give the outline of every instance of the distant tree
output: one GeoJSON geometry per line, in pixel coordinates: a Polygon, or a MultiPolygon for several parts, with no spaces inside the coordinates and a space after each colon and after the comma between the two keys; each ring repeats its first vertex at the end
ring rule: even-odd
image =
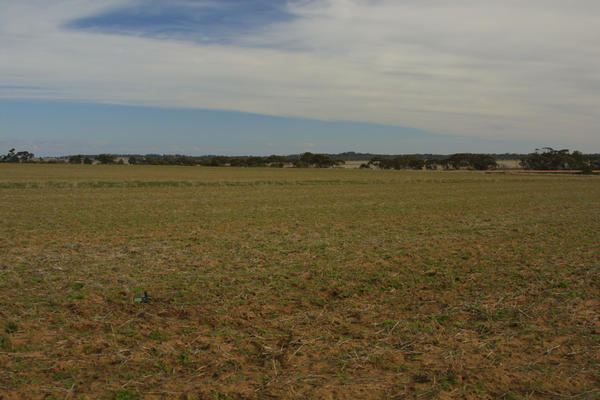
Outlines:
{"type": "Polygon", "coordinates": [[[115,156],[110,154],[100,154],[95,158],[102,164],[114,164],[115,162],[115,156]]]}
{"type": "Polygon", "coordinates": [[[568,161],[569,167],[573,169],[579,169],[583,170],[584,168],[590,164],[588,159],[586,159],[584,155],[579,151],[573,151],[570,156],[570,158],[568,161]]]}
{"type": "Polygon", "coordinates": [[[387,157],[375,157],[370,160],[369,165],[373,165],[382,169],[394,169],[398,170],[405,169],[410,169],[421,170],[425,165],[425,161],[419,157],[412,155],[407,156],[397,156],[393,158],[387,157]]]}
{"type": "Polygon", "coordinates": [[[231,166],[242,167],[263,167],[266,163],[266,159],[263,157],[253,156],[248,157],[225,157],[220,161],[221,165],[228,164],[231,166]]]}
{"type": "Polygon", "coordinates": [[[459,154],[454,154],[449,157],[448,160],[448,166],[453,169],[467,169],[471,167],[470,156],[469,154],[465,153],[457,153],[459,154]]]}
{"type": "Polygon", "coordinates": [[[589,164],[593,171],[594,170],[599,170],[600,168],[600,154],[594,154],[592,155],[588,155],[588,160],[589,164]]]}
{"type": "Polygon", "coordinates": [[[225,156],[216,156],[211,158],[209,166],[224,166],[228,164],[229,162],[229,158],[225,156]]]}
{"type": "Polygon", "coordinates": [[[2,157],[1,161],[4,162],[15,162],[16,158],[15,149],[13,148],[11,149],[10,149],[8,153],[2,157]]]}
{"type": "Polygon", "coordinates": [[[429,170],[435,170],[440,166],[446,169],[469,169],[484,170],[496,168],[497,164],[495,160],[491,155],[483,154],[459,153],[444,159],[429,158],[425,159],[417,155],[398,156],[393,158],[389,157],[375,157],[370,160],[369,164],[384,169],[408,169],[421,170],[425,168],[429,170]]]}
{"type": "Polygon", "coordinates": [[[275,155],[271,155],[267,157],[266,156],[265,163],[271,164],[275,163],[278,164],[282,164],[286,162],[286,158],[283,156],[275,155]]]}
{"type": "Polygon", "coordinates": [[[242,157],[233,157],[229,159],[229,165],[235,167],[244,167],[248,165],[247,163],[247,159],[242,157]]]}
{"type": "Polygon", "coordinates": [[[93,162],[93,160],[88,157],[86,157],[83,159],[83,163],[86,164],[91,165],[93,162]]]}
{"type": "Polygon", "coordinates": [[[299,159],[299,164],[306,166],[311,166],[315,155],[313,153],[309,152],[306,152],[302,154],[299,159]]]}
{"type": "Polygon", "coordinates": [[[445,170],[451,169],[450,160],[446,158],[445,158],[437,161],[438,165],[439,165],[445,170]]]}
{"type": "Polygon", "coordinates": [[[545,147],[537,150],[522,158],[520,163],[525,169],[542,170],[570,170],[583,169],[587,164],[591,164],[590,159],[585,157],[581,152],[577,151],[570,153],[568,149],[556,150],[549,147],[545,147]]]}
{"type": "Polygon", "coordinates": [[[260,167],[265,166],[265,159],[264,157],[260,157],[252,156],[253,157],[248,157],[246,161],[247,161],[247,165],[250,167],[260,167]]]}
{"type": "Polygon", "coordinates": [[[421,170],[423,169],[425,165],[425,161],[419,158],[414,156],[410,156],[407,162],[407,166],[411,169],[417,170],[421,170]]]}
{"type": "Polygon", "coordinates": [[[17,155],[20,159],[20,162],[30,162],[33,160],[34,156],[34,154],[27,151],[22,151],[24,152],[18,152],[17,155]]]}
{"type": "Polygon", "coordinates": [[[425,161],[425,168],[428,170],[433,170],[437,169],[438,163],[438,161],[434,159],[428,159],[426,160],[425,161]]]}
{"type": "Polygon", "coordinates": [[[390,160],[386,158],[380,157],[374,157],[369,160],[368,165],[370,167],[372,166],[377,167],[383,169],[390,169],[392,165],[393,164],[389,162],[390,160]]]}
{"type": "Polygon", "coordinates": [[[485,170],[494,169],[498,167],[496,160],[490,155],[484,154],[473,154],[470,159],[471,165],[474,169],[479,170],[485,170]]]}
{"type": "Polygon", "coordinates": [[[312,165],[318,168],[327,168],[337,164],[336,163],[334,159],[328,155],[324,154],[314,154],[312,158],[312,160],[311,165],[312,165]]]}
{"type": "Polygon", "coordinates": [[[495,160],[491,155],[485,154],[458,153],[451,155],[447,160],[442,160],[442,164],[447,168],[458,169],[468,169],[485,170],[497,168],[497,164],[495,160]]]}
{"type": "Polygon", "coordinates": [[[585,164],[581,169],[581,174],[586,175],[590,175],[594,174],[594,171],[591,165],[589,164],[585,164]]]}
{"type": "Polygon", "coordinates": [[[68,163],[73,164],[82,164],[83,162],[83,156],[81,155],[73,155],[69,157],[68,162],[68,163]]]}
{"type": "Polygon", "coordinates": [[[293,161],[294,166],[298,168],[314,167],[321,168],[326,168],[331,167],[338,164],[338,161],[333,159],[332,157],[326,154],[314,154],[310,152],[304,152],[298,159],[293,161]]]}
{"type": "Polygon", "coordinates": [[[282,168],[285,164],[287,160],[286,161],[286,157],[277,155],[270,155],[264,159],[265,165],[272,167],[282,168]]]}
{"type": "Polygon", "coordinates": [[[142,163],[152,165],[161,165],[161,162],[162,156],[155,154],[148,154],[144,156],[143,161],[140,160],[139,163],[142,163]]]}
{"type": "Polygon", "coordinates": [[[15,153],[15,148],[9,150],[9,152],[0,159],[1,162],[17,163],[30,162],[34,159],[34,154],[27,151],[21,151],[15,153]]]}

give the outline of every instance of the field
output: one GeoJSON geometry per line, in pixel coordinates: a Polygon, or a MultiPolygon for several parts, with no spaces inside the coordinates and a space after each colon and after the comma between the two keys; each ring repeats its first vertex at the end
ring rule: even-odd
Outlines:
{"type": "Polygon", "coordinates": [[[550,176],[448,172],[412,172],[332,169],[260,169],[130,166],[4,165],[0,169],[0,399],[316,399],[599,399],[600,395],[600,178],[595,176],[550,176]],[[133,301],[148,291],[148,303],[133,301]]]}

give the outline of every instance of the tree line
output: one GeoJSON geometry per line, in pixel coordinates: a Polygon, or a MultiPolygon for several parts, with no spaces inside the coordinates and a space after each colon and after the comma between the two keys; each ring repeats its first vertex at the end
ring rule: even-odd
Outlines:
{"type": "MultiPolygon", "coordinates": [[[[384,169],[411,169],[418,170],[427,169],[432,170],[436,169],[455,170],[465,169],[478,170],[487,170],[499,168],[495,158],[489,154],[457,153],[445,158],[427,158],[409,155],[390,157],[375,157],[360,167],[367,168],[374,167],[384,169]]],[[[578,170],[584,173],[592,173],[600,168],[600,154],[590,154],[586,155],[579,151],[571,152],[567,149],[557,150],[546,147],[521,157],[519,164],[525,170],[567,170],[574,171],[578,170]]]]}
{"type": "MultiPolygon", "coordinates": [[[[245,167],[284,167],[287,163],[299,168],[306,167],[326,168],[345,163],[339,159],[335,159],[328,155],[324,154],[315,154],[307,152],[299,156],[290,156],[272,155],[264,157],[258,156],[197,156],[175,155],[162,155],[158,154],[136,155],[128,156],[128,163],[135,165],[152,165],[211,166],[220,167],[224,166],[245,167]]],[[[94,158],[101,164],[113,164],[117,163],[117,156],[108,154],[100,154],[94,158]]],[[[69,156],[69,163],[74,163],[78,164],[83,163],[89,158],[81,156],[69,156]]]]}
{"type": "MultiPolygon", "coordinates": [[[[224,166],[245,167],[282,167],[289,165],[298,168],[327,168],[345,164],[345,160],[341,158],[335,158],[327,154],[306,152],[302,154],[285,156],[271,155],[266,157],[254,156],[195,156],[148,154],[143,156],[139,155],[128,156],[128,163],[135,165],[154,165],[211,166],[220,167],[224,166]]],[[[491,155],[483,154],[460,153],[444,158],[423,158],[415,155],[388,157],[380,156],[374,157],[367,163],[360,166],[364,168],[397,169],[431,170],[440,168],[447,169],[469,169],[484,170],[496,168],[497,164],[495,160],[491,155]]],[[[108,154],[101,154],[95,157],[96,161],[102,164],[116,164],[117,156],[108,154]]],[[[79,155],[69,157],[69,162],[77,164],[93,162],[87,157],[79,155]]]]}
{"type": "Polygon", "coordinates": [[[407,169],[420,170],[424,169],[433,170],[440,168],[447,169],[465,169],[484,170],[495,169],[498,165],[495,159],[491,155],[485,154],[459,153],[441,159],[435,158],[420,158],[414,155],[402,156],[398,156],[393,158],[373,157],[367,164],[363,164],[362,168],[369,168],[372,166],[383,169],[407,169]]]}
{"type": "Polygon", "coordinates": [[[520,163],[524,169],[533,170],[580,170],[585,173],[590,173],[594,170],[600,169],[600,154],[595,154],[585,155],[578,151],[569,152],[569,149],[558,150],[548,147],[540,149],[536,149],[536,152],[530,154],[523,158],[520,163]]]}
{"type": "MultiPolygon", "coordinates": [[[[124,164],[126,158],[129,164],[140,165],[212,166],[219,167],[227,166],[242,167],[278,167],[291,166],[299,168],[328,168],[343,164],[346,158],[352,159],[358,155],[365,155],[369,153],[341,153],[337,155],[306,152],[298,155],[242,156],[226,156],[218,155],[196,156],[155,154],[120,156],[112,154],[101,154],[92,156],[74,155],[63,158],[66,162],[73,164],[124,164]]],[[[443,169],[448,170],[487,170],[499,168],[496,159],[492,154],[458,153],[447,156],[428,154],[390,156],[379,155],[373,157],[366,163],[362,164],[361,168],[429,170],[443,169]]],[[[600,170],[600,154],[584,154],[580,151],[558,150],[549,147],[545,147],[529,154],[520,156],[520,166],[527,170],[579,170],[583,173],[591,173],[595,170],[600,170]]],[[[17,163],[45,162],[34,160],[34,154],[27,151],[17,151],[13,148],[6,154],[0,157],[0,162],[17,163]]],[[[64,162],[55,159],[51,162],[64,162]]]]}

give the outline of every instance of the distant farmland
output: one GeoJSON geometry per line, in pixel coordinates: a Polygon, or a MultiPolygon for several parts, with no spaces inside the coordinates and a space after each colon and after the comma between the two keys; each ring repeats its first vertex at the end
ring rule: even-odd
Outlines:
{"type": "Polygon", "coordinates": [[[264,399],[268,398],[369,399],[563,399],[597,399],[600,394],[600,176],[575,176],[366,170],[2,164],[0,172],[0,399],[111,399],[264,399]],[[149,302],[133,302],[147,290],[149,302]]]}

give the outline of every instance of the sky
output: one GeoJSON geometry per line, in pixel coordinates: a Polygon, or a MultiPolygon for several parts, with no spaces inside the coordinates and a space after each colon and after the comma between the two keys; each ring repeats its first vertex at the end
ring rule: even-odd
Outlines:
{"type": "Polygon", "coordinates": [[[600,153],[600,3],[596,0],[503,0],[145,0],[0,0],[0,150],[15,147],[42,155],[116,153],[249,154],[352,151],[381,153],[526,152],[546,146],[600,153]]]}

